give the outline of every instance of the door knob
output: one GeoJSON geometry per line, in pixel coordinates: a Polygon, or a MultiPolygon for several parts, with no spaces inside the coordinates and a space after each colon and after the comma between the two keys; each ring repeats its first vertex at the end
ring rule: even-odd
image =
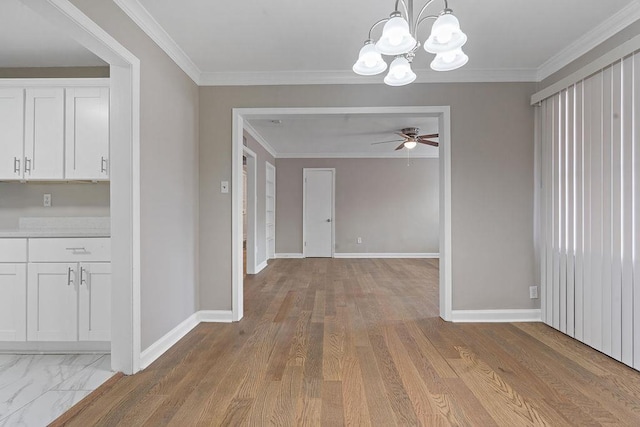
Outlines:
{"type": "Polygon", "coordinates": [[[330,223],[331,221],[331,219],[327,219],[326,222],[330,223]]]}

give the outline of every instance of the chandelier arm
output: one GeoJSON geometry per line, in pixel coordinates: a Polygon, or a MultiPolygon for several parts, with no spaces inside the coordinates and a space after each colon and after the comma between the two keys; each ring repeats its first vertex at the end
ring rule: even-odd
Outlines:
{"type": "Polygon", "coordinates": [[[418,29],[422,22],[423,22],[426,20],[431,19],[435,20],[440,16],[436,15],[428,15],[419,20],[416,24],[416,30],[415,28],[416,34],[413,36],[417,36],[417,33],[418,29]]]}
{"type": "MultiPolygon", "coordinates": [[[[410,18],[409,14],[409,10],[404,0],[396,0],[395,5],[395,11],[399,11],[399,7],[398,9],[399,4],[403,4],[402,5],[404,9],[407,20],[410,18]]],[[[434,0],[429,0],[432,1],[434,0]]]]}
{"type": "Polygon", "coordinates": [[[385,18],[383,19],[382,19],[373,24],[370,29],[368,35],[368,39],[371,40],[372,40],[372,32],[374,29],[376,27],[382,23],[386,22],[390,19],[389,18],[385,18]]]}
{"type": "MultiPolygon", "coordinates": [[[[423,14],[427,8],[434,0],[429,0],[421,9],[416,19],[416,32],[418,26],[421,21],[421,18],[423,14]]],[[[445,4],[445,9],[448,8],[447,4],[447,0],[444,0],[445,4]]]]}

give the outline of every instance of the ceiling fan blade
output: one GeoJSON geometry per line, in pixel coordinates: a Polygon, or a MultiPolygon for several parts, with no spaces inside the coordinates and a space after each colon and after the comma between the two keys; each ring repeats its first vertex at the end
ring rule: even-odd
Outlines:
{"type": "Polygon", "coordinates": [[[397,132],[395,133],[401,136],[406,139],[411,139],[412,137],[401,132],[397,132]]]}
{"type": "Polygon", "coordinates": [[[419,139],[438,138],[439,136],[439,134],[437,133],[433,134],[421,135],[418,136],[419,139]]]}
{"type": "Polygon", "coordinates": [[[439,146],[439,143],[435,141],[425,140],[419,140],[416,142],[423,144],[432,146],[437,147],[439,146]]]}
{"type": "Polygon", "coordinates": [[[404,142],[403,142],[394,150],[396,151],[401,149],[404,148],[404,142]]]}
{"type": "Polygon", "coordinates": [[[382,144],[386,143],[397,142],[402,141],[401,140],[397,140],[397,139],[395,140],[383,141],[371,143],[371,145],[382,144]]]}

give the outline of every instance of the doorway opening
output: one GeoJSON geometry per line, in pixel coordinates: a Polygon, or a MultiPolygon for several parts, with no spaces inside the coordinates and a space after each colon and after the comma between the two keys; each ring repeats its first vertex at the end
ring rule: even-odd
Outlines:
{"type": "Polygon", "coordinates": [[[247,147],[243,145],[242,176],[242,207],[243,211],[242,218],[242,233],[243,263],[246,263],[246,274],[256,274],[258,270],[256,264],[257,255],[256,252],[256,226],[257,214],[256,210],[257,202],[257,154],[247,147]]]}
{"type": "Polygon", "coordinates": [[[111,369],[129,374],[139,371],[141,362],[140,317],[140,99],[140,63],[138,59],[94,22],[85,15],[68,0],[22,0],[25,4],[111,66],[110,68],[110,142],[111,258],[112,279],[111,312],[111,369]]]}
{"type": "Polygon", "coordinates": [[[269,119],[274,116],[293,115],[357,115],[394,114],[414,114],[437,118],[440,137],[439,158],[439,247],[440,254],[439,267],[439,316],[445,320],[451,320],[452,314],[451,215],[451,140],[450,106],[424,106],[422,107],[330,107],[308,108],[233,108],[232,135],[232,303],[233,321],[240,320],[243,316],[243,298],[242,249],[242,172],[242,158],[243,150],[242,139],[245,120],[260,119],[269,119]]]}

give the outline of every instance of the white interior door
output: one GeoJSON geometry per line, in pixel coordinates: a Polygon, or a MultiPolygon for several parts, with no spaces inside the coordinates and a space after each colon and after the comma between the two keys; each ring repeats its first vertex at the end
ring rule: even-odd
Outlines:
{"type": "Polygon", "coordinates": [[[304,244],[303,248],[305,257],[333,257],[334,203],[334,169],[314,169],[304,168],[304,244]]]}

